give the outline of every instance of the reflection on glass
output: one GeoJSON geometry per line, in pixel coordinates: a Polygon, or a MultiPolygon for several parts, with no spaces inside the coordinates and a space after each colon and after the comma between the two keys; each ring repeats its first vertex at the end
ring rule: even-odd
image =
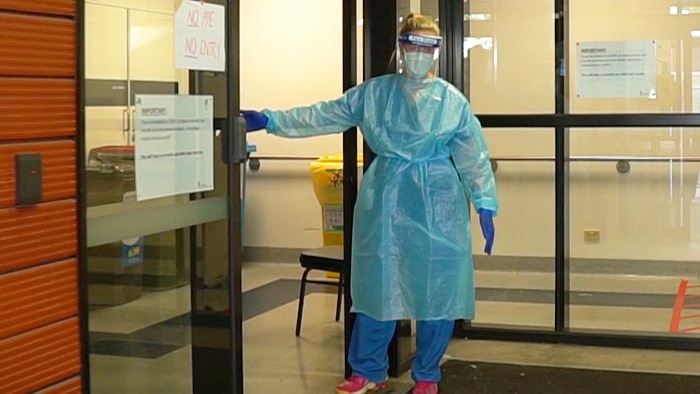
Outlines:
{"type": "Polygon", "coordinates": [[[491,50],[493,47],[493,37],[464,37],[464,58],[467,58],[469,54],[469,50],[478,46],[485,50],[491,50]]]}
{"type": "Polygon", "coordinates": [[[693,307],[685,310],[677,304],[680,283],[685,280],[695,282],[698,275],[700,248],[694,237],[698,223],[697,186],[700,173],[700,152],[696,143],[700,130],[693,128],[651,128],[645,129],[577,129],[571,132],[571,155],[583,158],[571,164],[570,232],[572,306],[570,314],[571,328],[579,330],[600,330],[631,331],[654,334],[669,334],[678,313],[691,314],[693,307]]]}
{"type": "Polygon", "coordinates": [[[190,228],[164,228],[156,234],[145,233],[143,229],[148,224],[137,220],[116,220],[137,212],[142,213],[190,200],[186,195],[158,199],[144,203],[136,201],[134,146],[136,127],[135,95],[140,94],[187,94],[189,90],[188,71],[174,69],[174,13],[177,1],[157,0],[121,7],[90,2],[85,4],[85,119],[86,195],[89,239],[98,232],[110,240],[91,243],[87,251],[90,359],[91,391],[97,394],[125,393],[192,392],[191,309],[190,274],[190,228]]]}
{"type": "Polygon", "coordinates": [[[465,93],[469,98],[476,114],[487,114],[550,113],[554,112],[554,69],[554,2],[546,0],[495,0],[486,2],[465,2],[464,32],[465,93]]]}
{"type": "Polygon", "coordinates": [[[472,235],[477,291],[477,310],[475,324],[525,326],[552,330],[554,317],[554,163],[550,160],[536,161],[530,159],[538,157],[553,157],[553,131],[549,129],[486,129],[485,134],[496,169],[495,173],[501,210],[495,220],[496,237],[492,256],[483,254],[484,242],[476,212],[472,212],[472,235]]]}
{"type": "Polygon", "coordinates": [[[623,0],[614,4],[604,0],[573,0],[568,3],[570,12],[568,55],[570,113],[667,113],[698,112],[694,91],[696,84],[693,80],[693,73],[700,70],[697,58],[698,36],[696,32],[699,20],[696,7],[674,1],[662,0],[650,3],[642,0],[623,0]],[[612,52],[621,45],[627,45],[628,49],[612,57],[601,57],[595,64],[597,72],[593,73],[580,62],[586,57],[579,49],[587,45],[597,45],[612,52]],[[651,50],[640,50],[634,46],[640,43],[649,43],[651,50]],[[597,94],[584,96],[579,92],[597,90],[597,94]],[[620,86],[611,91],[610,86],[620,86]],[[653,90],[656,94],[644,94],[653,90]]]}
{"type": "Polygon", "coordinates": [[[181,387],[188,389],[192,387],[190,375],[182,372],[190,368],[190,330],[189,243],[186,230],[174,230],[163,233],[137,237],[117,242],[88,248],[87,255],[88,275],[89,329],[91,384],[93,393],[149,393],[181,387]],[[148,367],[134,368],[149,359],[148,367]]]}

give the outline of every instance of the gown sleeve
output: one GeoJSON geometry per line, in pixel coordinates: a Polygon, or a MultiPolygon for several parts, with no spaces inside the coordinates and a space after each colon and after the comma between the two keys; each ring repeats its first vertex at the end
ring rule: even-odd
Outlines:
{"type": "Polygon", "coordinates": [[[480,122],[472,112],[470,106],[466,104],[458,130],[450,142],[450,152],[465,191],[477,211],[481,209],[487,209],[497,214],[499,206],[496,190],[495,179],[490,161],[490,154],[485,140],[480,122]]]}
{"type": "Polygon", "coordinates": [[[341,133],[352,127],[361,125],[363,117],[364,95],[364,84],[349,89],[342,97],[335,100],[322,102],[309,106],[280,111],[266,110],[261,111],[269,118],[267,133],[288,138],[300,138],[337,133],[341,133]]]}

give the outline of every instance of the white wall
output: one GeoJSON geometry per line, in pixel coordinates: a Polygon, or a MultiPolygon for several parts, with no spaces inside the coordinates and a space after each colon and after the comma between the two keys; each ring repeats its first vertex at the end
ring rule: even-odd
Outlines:
{"type": "MultiPolygon", "coordinates": [[[[284,109],[336,98],[342,94],[342,3],[337,1],[319,0],[286,1],[274,0],[242,0],[241,5],[241,107],[255,109],[284,109]]],[[[313,192],[308,161],[263,161],[258,172],[248,171],[244,240],[245,246],[299,248],[320,246],[322,242],[320,207],[313,192]]],[[[336,135],[297,140],[284,139],[261,133],[249,135],[249,141],[257,146],[259,155],[321,155],[342,153],[342,135],[336,135]]],[[[358,65],[362,64],[361,56],[358,65]]]]}

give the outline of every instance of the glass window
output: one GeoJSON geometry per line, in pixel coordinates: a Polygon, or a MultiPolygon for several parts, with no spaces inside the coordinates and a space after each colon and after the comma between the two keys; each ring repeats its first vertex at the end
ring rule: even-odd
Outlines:
{"type": "Polygon", "coordinates": [[[496,237],[492,256],[484,256],[484,241],[476,212],[472,212],[472,236],[477,292],[477,311],[474,324],[525,326],[552,329],[554,320],[554,197],[554,141],[552,129],[486,129],[485,133],[493,161],[498,164],[495,172],[500,203],[500,211],[495,220],[496,237]],[[512,313],[519,308],[526,308],[529,313],[512,313]]]}
{"type": "Polygon", "coordinates": [[[688,5],[687,1],[660,0],[656,1],[636,0],[570,0],[569,5],[569,31],[568,64],[570,69],[569,78],[569,109],[571,113],[683,113],[700,111],[700,102],[694,92],[700,91],[699,78],[695,76],[700,72],[700,29],[700,8],[688,5]]]}
{"type": "Polygon", "coordinates": [[[693,302],[677,304],[679,285],[682,281],[697,278],[700,258],[700,220],[700,197],[696,190],[700,168],[697,140],[700,130],[695,128],[646,128],[642,129],[571,129],[571,178],[570,212],[571,294],[570,327],[577,330],[613,330],[668,334],[675,321],[681,329],[700,325],[690,319],[680,319],[692,314],[693,302]]]}
{"type": "Polygon", "coordinates": [[[553,113],[555,109],[555,67],[554,36],[554,2],[550,0],[492,0],[494,1],[465,2],[464,28],[465,34],[464,42],[465,92],[471,102],[476,113],[489,114],[553,113]]]}

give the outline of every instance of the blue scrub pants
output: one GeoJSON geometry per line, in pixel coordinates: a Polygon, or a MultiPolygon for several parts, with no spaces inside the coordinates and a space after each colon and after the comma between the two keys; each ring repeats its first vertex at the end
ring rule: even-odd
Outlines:
{"type": "MultiPolygon", "coordinates": [[[[397,321],[378,321],[366,315],[357,313],[349,349],[348,361],[352,369],[354,375],[358,375],[376,383],[385,382],[388,378],[388,346],[394,334],[397,325],[397,321]]],[[[412,377],[414,381],[440,382],[441,378],[440,362],[446,350],[453,333],[454,321],[450,320],[438,320],[434,321],[417,321],[417,350],[412,367],[412,377]]]]}

